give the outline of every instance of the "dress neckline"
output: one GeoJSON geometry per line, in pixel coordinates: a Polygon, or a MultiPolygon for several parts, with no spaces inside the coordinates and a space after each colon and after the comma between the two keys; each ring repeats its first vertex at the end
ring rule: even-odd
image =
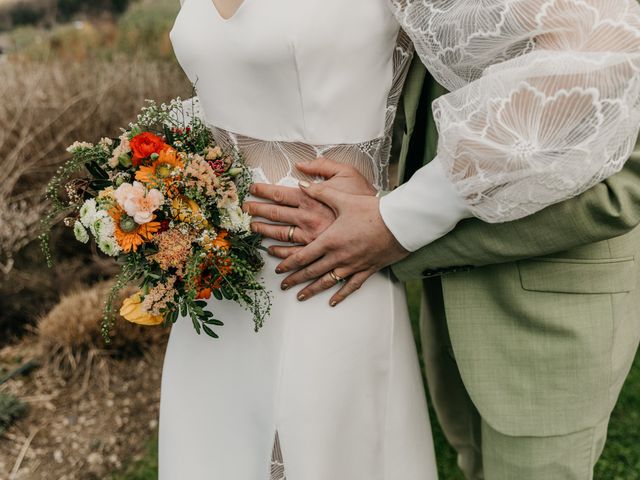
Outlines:
{"type": "Polygon", "coordinates": [[[221,14],[220,10],[216,4],[214,0],[202,0],[209,4],[213,10],[215,14],[221,21],[226,22],[230,22],[236,18],[241,12],[243,8],[250,0],[244,0],[240,3],[231,16],[225,17],[221,14]]]}

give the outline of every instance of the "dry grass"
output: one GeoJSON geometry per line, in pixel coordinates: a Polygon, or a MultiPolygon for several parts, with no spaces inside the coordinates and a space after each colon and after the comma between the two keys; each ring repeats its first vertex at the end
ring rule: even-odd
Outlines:
{"type": "Polygon", "coordinates": [[[120,126],[126,125],[147,98],[165,100],[175,95],[189,93],[183,76],[174,64],[145,62],[139,63],[129,58],[113,63],[99,61],[77,64],[62,63],[44,64],[21,63],[4,65],[0,71],[0,169],[3,173],[3,180],[0,184],[0,263],[6,271],[10,269],[14,254],[35,237],[43,205],[41,199],[45,182],[67,156],[65,148],[76,139],[96,140],[103,135],[116,135],[120,126]]]}
{"type": "MultiPolygon", "coordinates": [[[[143,327],[131,324],[120,318],[117,319],[116,327],[110,344],[106,346],[100,330],[102,308],[111,285],[109,282],[103,282],[89,288],[82,288],[64,296],[61,300],[37,325],[38,336],[43,347],[43,353],[56,376],[65,379],[81,375],[88,379],[97,360],[107,356],[121,357],[142,354],[165,342],[168,331],[160,327],[143,327]]],[[[123,291],[119,302],[133,291],[123,291]]]]}
{"type": "MultiPolygon", "coordinates": [[[[86,383],[84,376],[64,379],[57,377],[52,365],[44,364],[28,376],[15,378],[0,388],[0,392],[20,398],[29,408],[27,414],[12,425],[0,438],[0,478],[18,480],[103,480],[109,478],[110,473],[121,468],[125,462],[144,453],[148,440],[157,429],[158,421],[159,389],[162,361],[162,346],[158,345],[143,356],[125,358],[101,357],[94,360],[92,381],[86,383]]],[[[15,368],[15,357],[32,358],[43,354],[42,345],[36,337],[25,336],[20,343],[0,350],[0,368],[15,368]]]]}
{"type": "MultiPolygon", "coordinates": [[[[162,100],[190,93],[191,88],[177,65],[169,62],[157,62],[123,57],[112,62],[97,60],[77,63],[69,62],[49,62],[45,64],[22,62],[3,63],[0,67],[0,170],[4,173],[0,185],[0,329],[10,326],[12,331],[18,331],[52,306],[62,295],[79,282],[93,282],[113,272],[112,262],[98,261],[95,253],[74,241],[66,229],[61,228],[53,234],[53,250],[59,263],[53,271],[47,271],[35,240],[39,232],[39,219],[46,205],[43,201],[44,187],[61,162],[67,159],[66,147],[76,140],[96,141],[102,136],[119,135],[119,128],[128,124],[147,98],[162,100]]],[[[1,342],[7,341],[3,333],[1,342]]]]}

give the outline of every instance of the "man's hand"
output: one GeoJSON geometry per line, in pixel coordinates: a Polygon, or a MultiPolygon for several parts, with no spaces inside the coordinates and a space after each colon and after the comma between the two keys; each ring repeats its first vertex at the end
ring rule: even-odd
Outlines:
{"type": "Polygon", "coordinates": [[[385,267],[404,259],[409,254],[396,240],[384,223],[379,212],[379,199],[373,196],[351,194],[338,191],[325,183],[319,184],[300,182],[301,190],[313,199],[326,205],[332,209],[337,219],[307,247],[295,247],[296,251],[273,249],[275,255],[285,259],[277,268],[276,273],[295,272],[282,282],[282,288],[286,290],[305,282],[317,280],[299,293],[298,299],[304,301],[319,293],[336,285],[336,276],[347,280],[342,287],[330,300],[330,305],[335,306],[359,289],[369,277],[385,267]]]}
{"type": "MultiPolygon", "coordinates": [[[[247,201],[243,207],[245,211],[253,216],[264,218],[272,222],[280,223],[286,225],[277,225],[261,222],[252,222],[252,229],[263,236],[288,243],[290,226],[295,226],[293,241],[299,244],[308,244],[314,240],[335,221],[335,213],[331,208],[307,195],[298,188],[293,188],[267,184],[253,184],[250,191],[254,196],[269,200],[274,203],[247,201]]],[[[327,179],[325,184],[340,191],[360,195],[376,195],[376,190],[355,168],[323,158],[309,162],[296,164],[299,171],[311,177],[323,177],[327,179]]],[[[286,247],[271,247],[270,254],[286,259],[286,255],[297,251],[298,247],[286,247]]]]}

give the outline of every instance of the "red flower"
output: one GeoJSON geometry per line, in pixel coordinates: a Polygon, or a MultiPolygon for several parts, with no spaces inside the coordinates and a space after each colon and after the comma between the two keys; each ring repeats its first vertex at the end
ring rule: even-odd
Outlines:
{"type": "Polygon", "coordinates": [[[144,132],[130,139],[130,145],[133,152],[133,162],[134,166],[138,166],[141,164],[141,160],[148,158],[154,153],[160,154],[167,146],[163,139],[149,132],[144,132]]]}
{"type": "Polygon", "coordinates": [[[223,159],[219,159],[212,161],[208,161],[209,164],[212,169],[217,176],[219,176],[223,174],[227,169],[227,165],[223,159]]]}

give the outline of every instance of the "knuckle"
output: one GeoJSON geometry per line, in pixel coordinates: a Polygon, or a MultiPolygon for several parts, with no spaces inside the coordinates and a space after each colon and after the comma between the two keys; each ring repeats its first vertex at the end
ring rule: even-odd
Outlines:
{"type": "Polygon", "coordinates": [[[273,191],[273,200],[277,203],[283,203],[285,199],[284,197],[284,193],[281,190],[277,189],[273,191]]]}
{"type": "Polygon", "coordinates": [[[274,221],[278,222],[280,217],[280,212],[278,207],[274,206],[269,208],[268,214],[270,219],[274,221]]]}
{"type": "Polygon", "coordinates": [[[302,253],[295,253],[291,258],[293,264],[296,265],[300,265],[304,264],[305,260],[305,259],[302,253]]]}
{"type": "Polygon", "coordinates": [[[323,277],[320,282],[321,286],[326,289],[331,288],[335,283],[334,281],[328,278],[325,278],[323,277]]]}

